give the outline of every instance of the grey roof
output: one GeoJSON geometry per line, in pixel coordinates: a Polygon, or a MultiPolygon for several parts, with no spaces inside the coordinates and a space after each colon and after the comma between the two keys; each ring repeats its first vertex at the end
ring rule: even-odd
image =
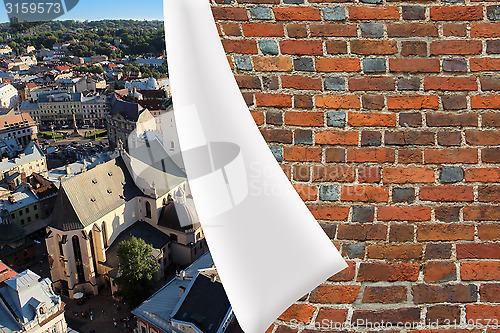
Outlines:
{"type": "Polygon", "coordinates": [[[50,93],[41,94],[38,98],[38,103],[64,102],[77,102],[81,101],[82,95],[81,93],[56,92],[48,92],[50,93]]]}
{"type": "Polygon", "coordinates": [[[111,161],[101,164],[90,170],[68,179],[62,181],[51,218],[51,226],[57,229],[65,231],[78,229],[86,227],[105,215],[137,196],[142,195],[142,192],[137,187],[129,173],[122,158],[118,157],[111,161]]]}
{"type": "Polygon", "coordinates": [[[170,328],[169,321],[173,311],[178,303],[181,297],[179,293],[179,288],[187,289],[193,278],[195,277],[199,270],[212,267],[213,261],[210,252],[207,252],[184,270],[185,276],[184,278],[174,278],[166,284],[148,299],[131,312],[137,317],[156,326],[157,327],[166,331],[170,328]]]}
{"type": "Polygon", "coordinates": [[[51,288],[51,282],[48,278],[41,280],[38,275],[29,270],[23,272],[5,281],[6,286],[0,289],[1,300],[4,302],[0,306],[0,332],[18,332],[19,326],[12,326],[12,318],[17,318],[22,324],[26,324],[34,319],[36,314],[36,308],[39,304],[44,303],[46,307],[52,310],[54,307],[58,307],[60,298],[54,294],[51,288]],[[8,314],[5,309],[9,312],[8,314]]]}
{"type": "Polygon", "coordinates": [[[35,161],[44,157],[43,153],[40,149],[34,142],[30,142],[24,151],[24,156],[13,159],[5,160],[0,161],[0,172],[2,172],[27,163],[35,161]]]}
{"type": "Polygon", "coordinates": [[[118,268],[119,264],[119,260],[117,254],[118,247],[121,242],[130,240],[133,237],[143,239],[145,242],[153,247],[153,255],[156,259],[161,254],[161,250],[166,244],[170,242],[170,237],[148,223],[144,221],[137,221],[120,233],[106,251],[106,265],[113,268],[118,268]]]}
{"type": "Polygon", "coordinates": [[[146,109],[142,108],[139,104],[125,101],[119,99],[113,94],[111,98],[111,107],[110,114],[112,115],[121,114],[125,119],[136,122],[140,114],[146,109]]]}

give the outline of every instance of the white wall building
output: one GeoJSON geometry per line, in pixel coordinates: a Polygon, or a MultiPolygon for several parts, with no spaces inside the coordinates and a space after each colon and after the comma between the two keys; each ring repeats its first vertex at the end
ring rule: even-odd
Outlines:
{"type": "Polygon", "coordinates": [[[10,84],[0,84],[0,108],[9,110],[10,109],[18,105],[19,103],[19,99],[18,92],[16,88],[10,84]]]}

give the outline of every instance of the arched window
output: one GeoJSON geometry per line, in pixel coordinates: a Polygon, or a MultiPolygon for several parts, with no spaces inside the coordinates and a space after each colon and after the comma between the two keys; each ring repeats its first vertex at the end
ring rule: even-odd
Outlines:
{"type": "Polygon", "coordinates": [[[72,237],[72,241],[76,267],[78,279],[78,283],[82,283],[85,282],[83,266],[81,251],[80,245],[79,242],[79,237],[75,235],[75,236],[72,237]]]}
{"type": "Polygon", "coordinates": [[[151,218],[152,217],[151,210],[151,205],[147,200],[146,202],[146,216],[147,218],[151,218]]]}
{"type": "Polygon", "coordinates": [[[107,248],[108,246],[108,239],[107,234],[106,223],[104,222],[102,222],[102,226],[101,228],[102,232],[103,244],[104,248],[107,248]]]}

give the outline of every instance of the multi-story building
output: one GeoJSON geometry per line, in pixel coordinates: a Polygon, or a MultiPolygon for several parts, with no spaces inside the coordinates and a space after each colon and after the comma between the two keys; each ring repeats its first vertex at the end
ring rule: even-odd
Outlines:
{"type": "Polygon", "coordinates": [[[67,333],[67,326],[64,314],[64,304],[61,300],[60,296],[56,295],[52,289],[50,278],[41,279],[41,277],[29,270],[27,270],[4,281],[5,286],[0,289],[0,331],[4,333],[18,333],[22,332],[39,333],[67,333]]]}
{"type": "Polygon", "coordinates": [[[53,92],[41,95],[38,98],[38,102],[41,125],[49,125],[53,124],[58,125],[71,125],[73,122],[73,114],[80,125],[83,121],[82,106],[81,102],[82,100],[82,93],[53,92]]]}
{"type": "MultiPolygon", "coordinates": [[[[46,176],[48,171],[47,167],[46,158],[38,145],[33,142],[32,141],[18,157],[11,159],[5,158],[0,161],[0,181],[8,180],[11,177],[13,177],[17,174],[25,176],[23,177],[28,177],[34,173],[46,176]]],[[[16,186],[21,184],[15,184],[16,186]]]]}
{"type": "Polygon", "coordinates": [[[17,89],[12,85],[10,84],[0,84],[0,109],[7,110],[9,110],[19,104],[19,97],[17,89]]]}
{"type": "Polygon", "coordinates": [[[26,268],[30,265],[34,263],[35,259],[34,243],[32,239],[26,236],[26,231],[20,226],[18,224],[11,221],[10,213],[5,209],[0,209],[0,259],[1,260],[18,271],[26,268]]]}
{"type": "Polygon", "coordinates": [[[0,46],[0,56],[6,56],[12,54],[13,50],[12,49],[9,45],[3,44],[1,45],[0,46]]]}
{"type": "Polygon", "coordinates": [[[83,96],[81,100],[81,105],[83,124],[94,125],[99,125],[104,124],[109,111],[109,106],[108,97],[105,95],[96,95],[87,97],[83,96]]]}
{"type": "Polygon", "coordinates": [[[21,113],[17,114],[12,110],[6,114],[0,116],[0,140],[8,140],[15,139],[19,147],[23,148],[27,147],[31,141],[37,138],[38,129],[36,123],[33,119],[28,113],[21,113]]]}

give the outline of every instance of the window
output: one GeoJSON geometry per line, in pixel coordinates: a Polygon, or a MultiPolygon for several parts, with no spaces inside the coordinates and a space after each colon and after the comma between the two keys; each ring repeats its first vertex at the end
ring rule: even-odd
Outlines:
{"type": "MultiPolygon", "coordinates": [[[[29,207],[28,207],[25,209],[26,213],[29,213],[30,209],[29,211],[29,207]]],[[[31,168],[31,167],[30,166],[30,168],[31,168]]]]}
{"type": "Polygon", "coordinates": [[[39,215],[37,212],[35,215],[35,219],[39,219],[39,215]]]}
{"type": "Polygon", "coordinates": [[[21,210],[19,210],[19,215],[22,216],[23,215],[23,211],[21,210]]]}
{"type": "Polygon", "coordinates": [[[108,246],[108,240],[107,235],[106,224],[104,221],[102,224],[101,231],[102,229],[103,244],[106,249],[108,246]]]}
{"type": "Polygon", "coordinates": [[[31,221],[31,217],[27,217],[27,222],[30,223],[31,221]]]}
{"type": "Polygon", "coordinates": [[[20,221],[21,225],[23,225],[24,227],[25,223],[24,219],[21,219],[20,221]]]}
{"type": "Polygon", "coordinates": [[[147,200],[146,202],[146,216],[147,218],[151,218],[152,216],[151,209],[151,205],[147,200]]]}
{"type": "Polygon", "coordinates": [[[36,203],[33,207],[35,211],[39,208],[37,206],[36,203]]]}

